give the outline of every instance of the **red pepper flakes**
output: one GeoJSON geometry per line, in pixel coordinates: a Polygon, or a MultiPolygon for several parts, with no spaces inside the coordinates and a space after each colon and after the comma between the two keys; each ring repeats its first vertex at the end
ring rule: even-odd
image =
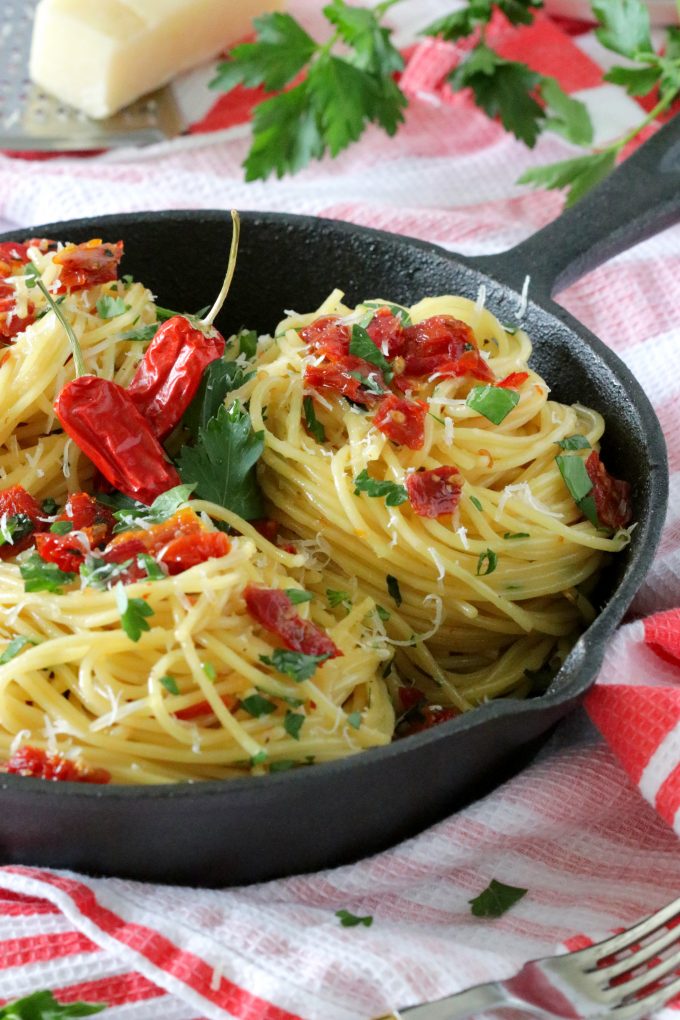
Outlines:
{"type": "Polygon", "coordinates": [[[423,517],[434,518],[454,512],[459,503],[461,491],[460,478],[455,467],[442,466],[432,470],[412,473],[406,477],[406,485],[410,504],[415,513],[423,517]]]}
{"type": "Polygon", "coordinates": [[[525,372],[512,372],[502,380],[496,383],[496,386],[500,388],[517,388],[523,384],[529,377],[529,373],[525,372]]]}
{"type": "Polygon", "coordinates": [[[598,518],[602,524],[615,530],[626,526],[632,521],[631,492],[631,485],[626,481],[617,479],[610,475],[601,460],[597,451],[593,451],[589,456],[585,464],[587,472],[593,484],[592,495],[594,500],[598,518]]]}
{"type": "Polygon", "coordinates": [[[25,746],[15,751],[4,768],[6,773],[54,781],[66,781],[97,784],[108,784],[112,777],[107,770],[99,768],[90,768],[79,762],[74,762],[60,755],[29,746],[25,746]]]}
{"type": "Polygon", "coordinates": [[[427,404],[422,401],[413,401],[390,394],[381,401],[373,419],[373,424],[391,440],[414,450],[422,448],[424,441],[425,416],[427,412],[427,404]]]}
{"type": "Polygon", "coordinates": [[[296,611],[289,597],[282,590],[262,588],[251,584],[245,588],[244,595],[248,611],[261,626],[275,634],[288,649],[310,655],[321,655],[331,658],[343,655],[328,634],[311,621],[302,619],[296,611]]]}

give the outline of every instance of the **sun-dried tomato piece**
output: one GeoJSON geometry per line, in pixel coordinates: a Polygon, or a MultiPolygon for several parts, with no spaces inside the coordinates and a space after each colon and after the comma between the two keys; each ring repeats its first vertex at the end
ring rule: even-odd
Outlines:
{"type": "Polygon", "coordinates": [[[352,331],[348,325],[341,323],[338,316],[323,316],[299,330],[299,336],[310,348],[316,354],[325,355],[328,360],[333,362],[349,355],[349,345],[352,331]]]}
{"type": "Polygon", "coordinates": [[[310,365],[306,368],[304,380],[307,386],[319,390],[328,390],[346,397],[354,402],[368,406],[376,402],[387,389],[383,376],[379,369],[360,358],[352,356],[345,356],[333,362],[319,365],[310,365]],[[373,392],[370,387],[381,392],[373,392]]]}
{"type": "Polygon", "coordinates": [[[28,245],[16,242],[4,242],[0,244],[0,277],[7,277],[19,271],[23,265],[27,264],[29,260],[28,251],[28,245]]]}
{"type": "Polygon", "coordinates": [[[405,363],[404,368],[405,374],[418,377],[429,376],[440,370],[440,366],[445,362],[456,362],[466,350],[477,349],[473,332],[467,324],[449,315],[437,315],[404,329],[404,340],[401,352],[405,363]]]}
{"type": "Polygon", "coordinates": [[[0,342],[12,340],[22,332],[35,321],[35,307],[32,302],[27,303],[27,316],[19,317],[16,313],[16,291],[12,285],[0,280],[0,342]]]}
{"type": "MultiPolygon", "coordinates": [[[[207,715],[212,714],[213,710],[207,699],[173,713],[176,718],[186,722],[207,715]]],[[[221,696],[222,701],[231,712],[236,706],[239,699],[229,693],[221,696]]]]}
{"type": "Polygon", "coordinates": [[[89,544],[85,535],[76,533],[63,535],[44,533],[35,536],[35,543],[38,554],[44,561],[56,564],[60,570],[77,574],[89,550],[89,544]]]}
{"type": "Polygon", "coordinates": [[[610,475],[601,460],[597,451],[593,451],[586,461],[586,470],[593,484],[592,492],[599,521],[604,525],[613,529],[625,527],[632,521],[631,492],[631,485],[626,481],[617,479],[610,475]]]}
{"type": "Polygon", "coordinates": [[[263,537],[273,544],[276,542],[279,532],[279,526],[278,522],[270,518],[261,518],[249,522],[263,537]]]}
{"type": "Polygon", "coordinates": [[[496,383],[496,386],[500,388],[517,388],[523,384],[529,377],[529,373],[525,372],[512,372],[502,380],[496,383]]]}
{"type": "Polygon", "coordinates": [[[402,354],[406,337],[402,323],[386,306],[377,310],[373,318],[367,327],[367,332],[375,344],[388,359],[392,359],[402,354]]]}
{"type": "Polygon", "coordinates": [[[29,746],[25,746],[14,752],[3,770],[8,773],[54,781],[67,781],[98,784],[110,783],[111,775],[107,770],[100,768],[89,768],[82,763],[69,760],[60,755],[29,746]]]}
{"type": "Polygon", "coordinates": [[[406,476],[406,486],[410,504],[415,513],[423,517],[434,518],[447,514],[453,513],[458,505],[461,492],[460,478],[455,467],[443,466],[431,470],[420,472],[415,472],[406,476]]]}
{"type": "Polygon", "coordinates": [[[322,655],[333,658],[342,654],[328,634],[311,621],[302,619],[298,614],[288,595],[282,590],[262,588],[251,584],[246,587],[244,595],[248,610],[261,626],[277,635],[288,649],[311,655],[322,655]]]}
{"type": "Polygon", "coordinates": [[[104,243],[98,238],[78,245],[68,246],[54,256],[54,263],[62,267],[58,288],[59,293],[69,290],[78,290],[117,280],[118,274],[118,266],[124,253],[124,243],[120,241],[114,244],[104,243]]]}
{"type": "Polygon", "coordinates": [[[7,489],[0,491],[0,518],[4,519],[6,526],[13,531],[12,542],[5,542],[0,548],[0,559],[15,555],[30,546],[34,540],[34,532],[44,530],[47,525],[46,521],[40,520],[43,516],[42,509],[37,500],[32,496],[20,485],[16,485],[7,489]]]}
{"type": "Polygon", "coordinates": [[[418,688],[412,687],[402,686],[398,688],[399,706],[402,712],[410,712],[417,706],[422,705],[425,701],[425,695],[418,688]]]}
{"type": "Polygon", "coordinates": [[[160,562],[167,566],[169,574],[173,575],[184,571],[211,558],[218,558],[226,555],[231,548],[231,544],[226,534],[219,531],[213,532],[205,531],[197,534],[183,535],[169,543],[162,552],[159,558],[160,562]]]}
{"type": "Polygon", "coordinates": [[[495,382],[495,377],[489,365],[478,350],[470,350],[465,352],[455,361],[443,362],[436,372],[439,377],[460,377],[471,376],[483,382],[495,382]]]}
{"type": "Polygon", "coordinates": [[[104,545],[111,539],[115,522],[113,514],[109,509],[84,491],[70,495],[64,510],[57,518],[57,522],[68,522],[72,523],[74,531],[84,531],[92,547],[104,545]]]}
{"type": "Polygon", "coordinates": [[[145,554],[149,551],[143,541],[138,538],[133,538],[128,540],[118,541],[114,544],[109,545],[103,554],[103,558],[106,563],[116,563],[120,564],[132,561],[123,574],[116,578],[124,584],[128,584],[145,579],[148,575],[145,569],[137,563],[138,554],[145,554]]]}
{"type": "Polygon", "coordinates": [[[423,706],[412,720],[407,721],[404,727],[401,731],[402,736],[424,731],[451,719],[455,718],[461,714],[459,710],[451,706],[423,706]]]}
{"type": "Polygon", "coordinates": [[[410,401],[391,394],[382,399],[373,419],[373,424],[391,440],[414,450],[422,448],[424,441],[424,434],[425,416],[427,412],[427,404],[422,401],[410,401]]]}

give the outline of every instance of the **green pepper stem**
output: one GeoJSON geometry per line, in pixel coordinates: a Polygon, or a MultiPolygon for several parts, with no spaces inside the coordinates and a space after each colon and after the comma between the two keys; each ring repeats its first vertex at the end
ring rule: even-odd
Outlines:
{"type": "Polygon", "coordinates": [[[201,321],[206,326],[211,326],[222,308],[227,297],[236,267],[240,234],[240,218],[238,212],[232,209],[231,214],[233,226],[231,245],[226,275],[220,292],[215,303],[207,315],[201,321]]]}
{"type": "Polygon", "coordinates": [[[67,321],[59,306],[52,297],[41,279],[36,279],[36,286],[40,289],[54,313],[66,332],[72,349],[76,374],[76,378],[88,374],[85,365],[81,348],[79,343],[71,326],[67,321]]]}

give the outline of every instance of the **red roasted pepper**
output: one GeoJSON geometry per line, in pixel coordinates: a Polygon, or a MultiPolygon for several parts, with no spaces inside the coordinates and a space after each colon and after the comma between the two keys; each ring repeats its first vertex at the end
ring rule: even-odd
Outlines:
{"type": "Polygon", "coordinates": [[[139,365],[128,390],[138,410],[147,421],[155,435],[162,441],[179,422],[195,395],[206,367],[224,354],[225,340],[217,330],[211,327],[200,329],[183,316],[174,316],[161,325],[139,365]]]}
{"type": "Polygon", "coordinates": [[[180,484],[179,474],[166,459],[160,443],[126,391],[113,381],[83,374],[63,387],[54,405],[56,413],[65,431],[112,485],[122,493],[149,506],[162,493],[180,484]]]}
{"type": "Polygon", "coordinates": [[[69,781],[98,784],[108,784],[112,777],[107,770],[100,768],[89,768],[82,763],[69,760],[56,753],[51,753],[35,747],[26,746],[16,750],[5,766],[4,771],[8,773],[54,781],[69,781]]]}

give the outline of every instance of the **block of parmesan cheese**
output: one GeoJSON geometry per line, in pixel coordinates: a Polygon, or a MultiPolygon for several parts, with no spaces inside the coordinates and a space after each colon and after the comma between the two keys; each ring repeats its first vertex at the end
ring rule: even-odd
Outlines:
{"type": "Polygon", "coordinates": [[[224,49],[250,32],[252,17],[279,8],[284,0],[40,0],[35,17],[30,63],[30,76],[36,84],[62,101],[97,119],[111,116],[141,96],[165,84],[178,74],[217,56],[224,49]]]}

